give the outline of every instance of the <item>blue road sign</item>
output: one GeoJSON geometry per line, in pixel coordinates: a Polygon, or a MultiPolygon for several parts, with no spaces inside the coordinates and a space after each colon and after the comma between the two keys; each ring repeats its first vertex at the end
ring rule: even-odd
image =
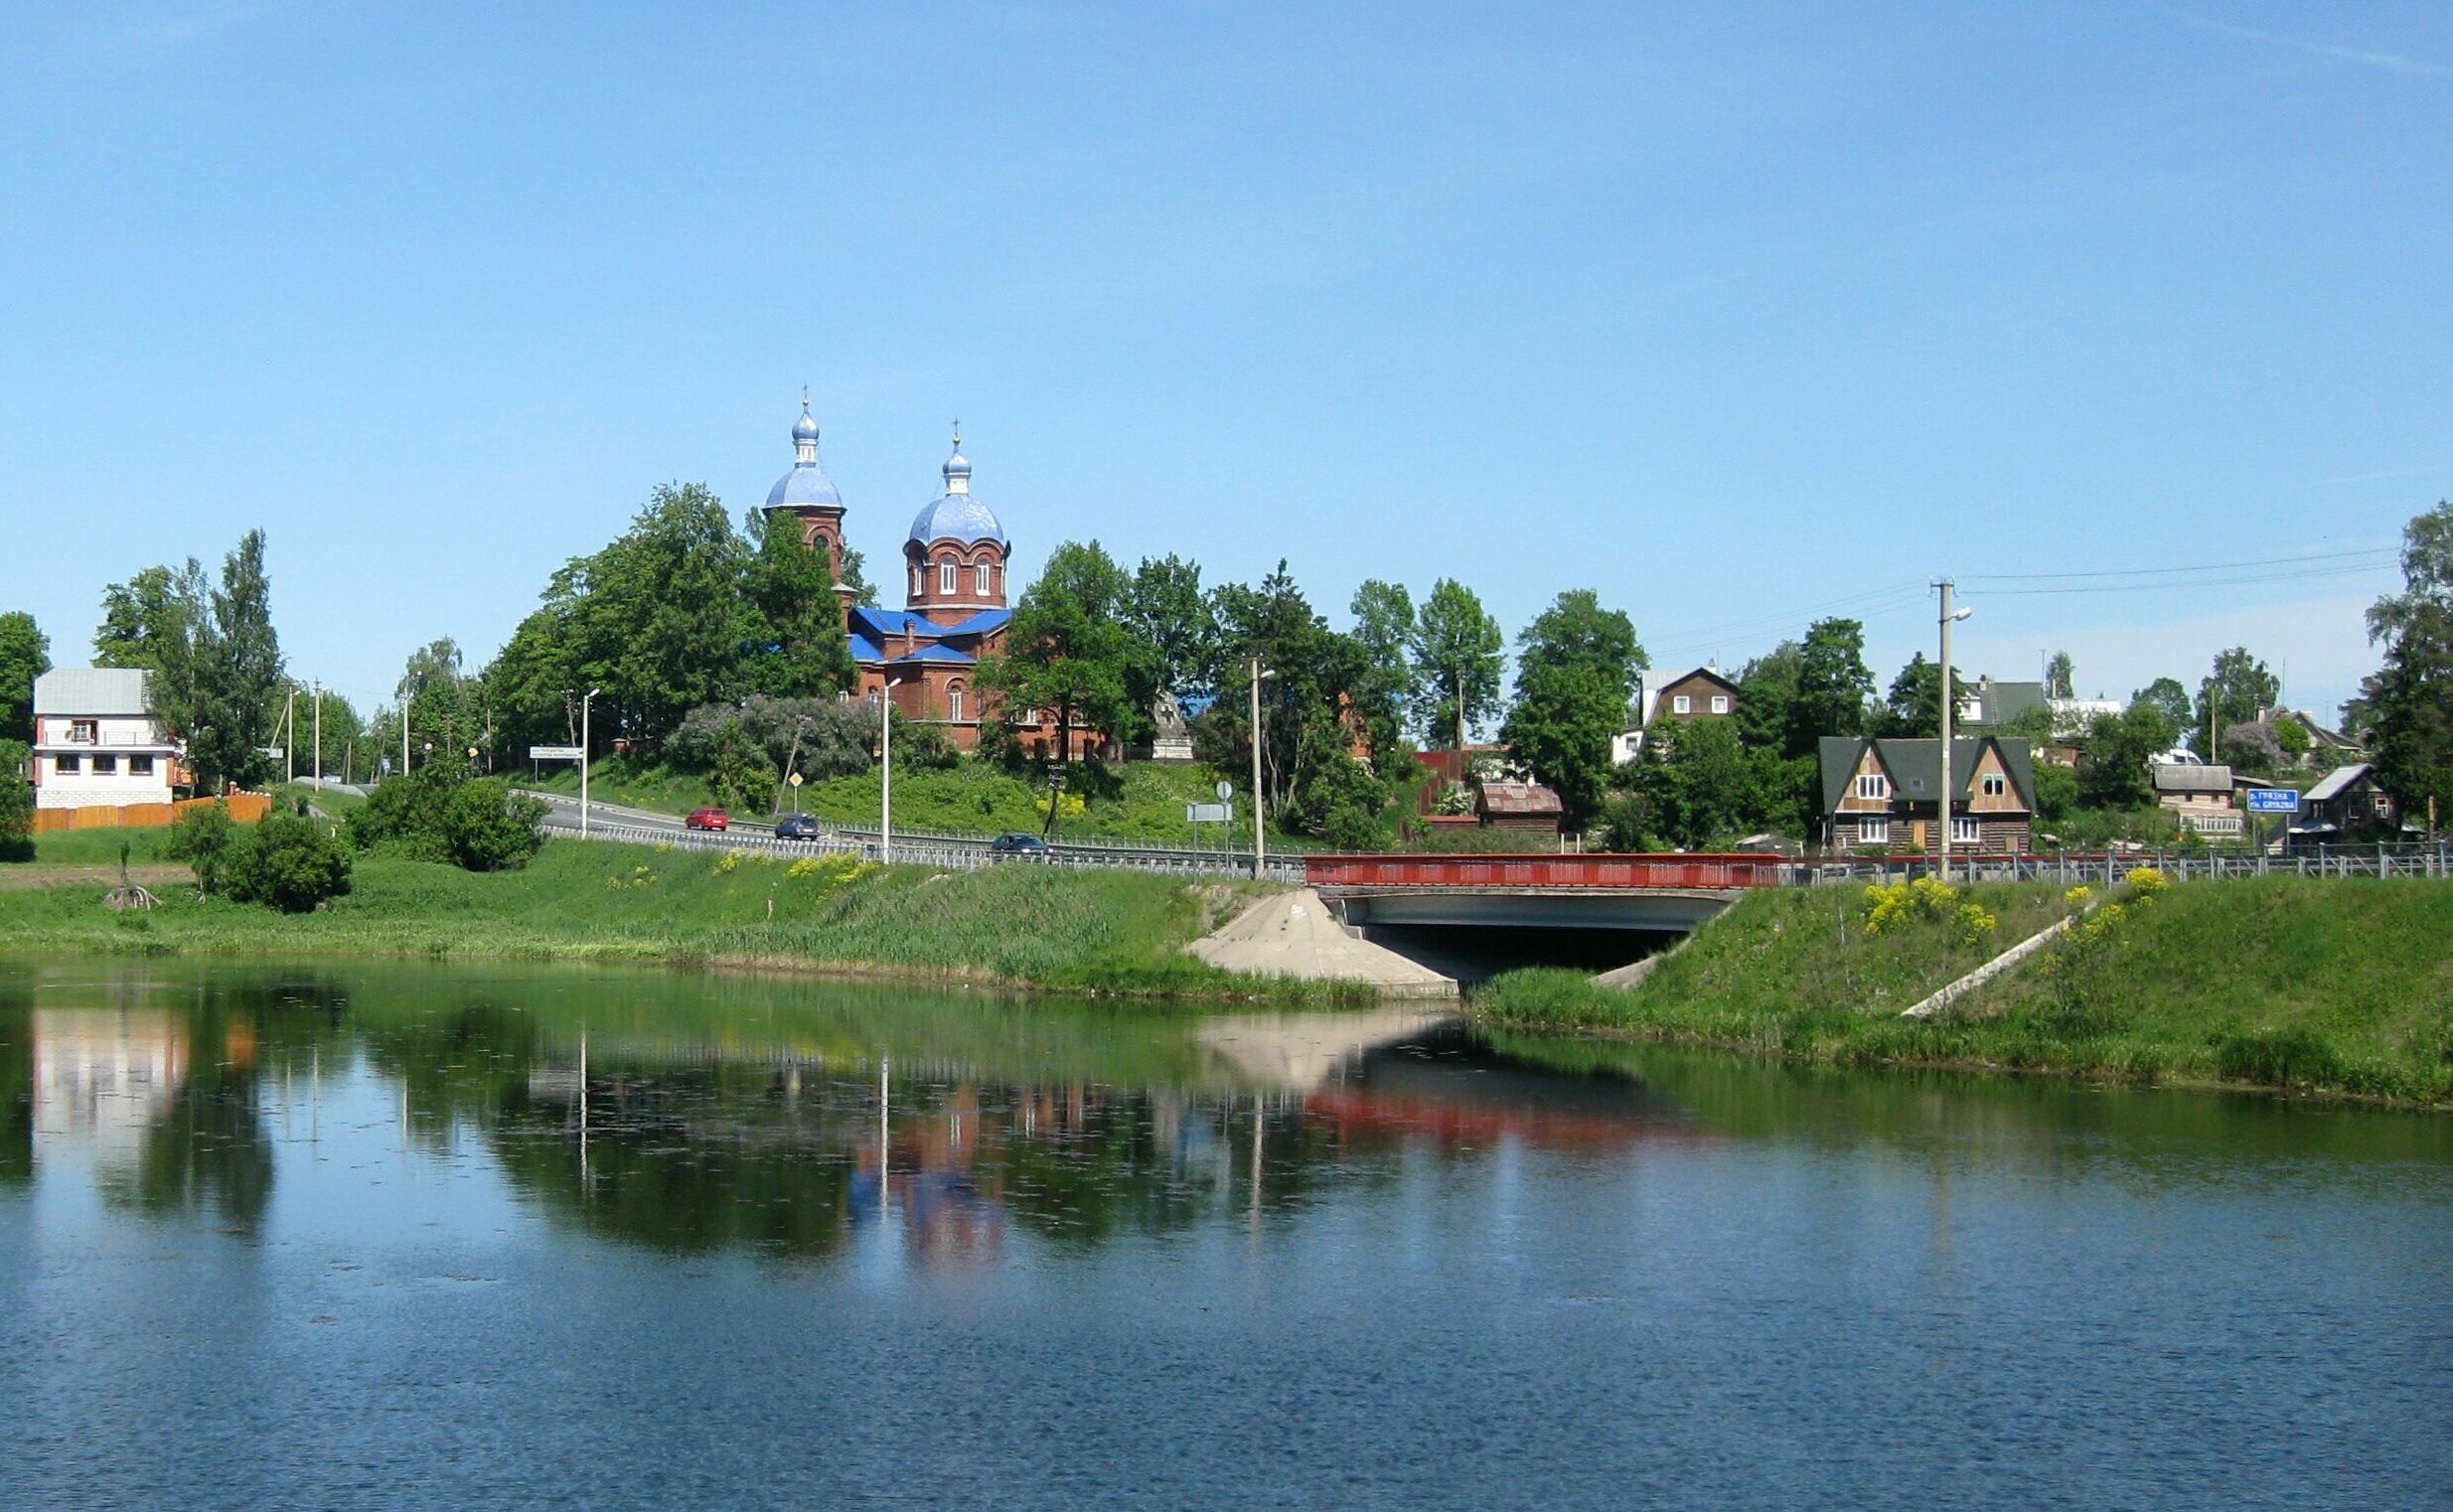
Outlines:
{"type": "Polygon", "coordinates": [[[2264,788],[2247,790],[2247,811],[2254,814],[2295,814],[2299,811],[2301,795],[2296,790],[2264,788]]]}

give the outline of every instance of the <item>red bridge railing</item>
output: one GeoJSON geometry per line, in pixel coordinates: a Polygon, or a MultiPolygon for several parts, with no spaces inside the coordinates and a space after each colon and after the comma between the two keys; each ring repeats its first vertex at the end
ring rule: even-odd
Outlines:
{"type": "Polygon", "coordinates": [[[1338,888],[1527,888],[1603,890],[1725,889],[1778,886],[1789,880],[1790,860],[1774,852],[1734,853],[1436,854],[1314,854],[1305,857],[1307,886],[1338,888]]]}

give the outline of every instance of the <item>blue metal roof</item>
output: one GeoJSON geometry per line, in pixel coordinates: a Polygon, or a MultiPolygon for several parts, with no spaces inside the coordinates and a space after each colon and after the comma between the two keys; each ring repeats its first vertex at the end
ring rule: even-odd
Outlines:
{"type": "Polygon", "coordinates": [[[820,505],[841,506],[842,498],[835,484],[815,461],[807,464],[797,464],[773,486],[767,500],[768,507],[799,505],[820,505]]]}
{"type": "Polygon", "coordinates": [[[988,538],[1002,544],[1008,543],[999,522],[991,510],[977,498],[968,494],[947,493],[924,507],[914,519],[907,537],[910,543],[925,544],[939,539],[952,538],[968,543],[988,538]]]}
{"type": "Polygon", "coordinates": [[[1001,628],[1011,620],[1013,614],[1009,609],[994,608],[981,611],[960,622],[937,628],[935,633],[941,637],[982,636],[1001,628]]]}
{"type": "Polygon", "coordinates": [[[857,662],[878,662],[884,660],[883,653],[876,642],[863,635],[854,633],[847,637],[852,658],[857,662]]]}
{"type": "Polygon", "coordinates": [[[978,659],[970,654],[942,644],[930,643],[921,645],[911,652],[891,659],[895,664],[910,663],[942,663],[968,665],[975,663],[978,659]]]}

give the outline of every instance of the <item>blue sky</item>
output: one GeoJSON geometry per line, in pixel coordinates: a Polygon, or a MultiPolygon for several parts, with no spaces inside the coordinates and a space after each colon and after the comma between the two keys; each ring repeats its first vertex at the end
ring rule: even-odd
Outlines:
{"type": "Polygon", "coordinates": [[[1211,579],[1257,577],[1282,556],[1334,619],[1361,577],[1470,582],[1513,633],[1562,587],[1590,586],[1629,613],[1660,664],[1739,663],[1822,611],[1862,612],[1881,679],[1933,636],[1927,578],[1954,573],[1973,608],[1956,658],[1966,672],[2033,677],[2043,650],[2070,648],[2084,693],[2198,675],[2235,641],[2287,669],[2290,698],[2329,711],[2373,665],[2358,610],[2393,580],[2369,550],[2453,488],[2453,10],[2437,5],[1525,5],[470,6],[94,2],[13,10],[0,75],[0,602],[34,611],[64,663],[84,656],[103,584],[265,528],[291,669],[376,701],[412,646],[449,633],[481,663],[563,560],[611,538],[656,482],[697,478],[747,508],[787,466],[800,387],[811,386],[856,547],[891,562],[962,417],[979,493],[1002,514],[1025,573],[1062,537],[1197,557],[1211,579]],[[1999,576],[2280,560],[2146,592],[2011,593],[2138,580],[1999,576]]]}

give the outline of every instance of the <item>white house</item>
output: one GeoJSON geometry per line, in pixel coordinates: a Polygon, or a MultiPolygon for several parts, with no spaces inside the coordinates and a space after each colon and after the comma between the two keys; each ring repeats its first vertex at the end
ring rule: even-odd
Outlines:
{"type": "Polygon", "coordinates": [[[180,746],[168,738],[147,707],[145,671],[69,667],[38,676],[34,685],[35,731],[33,773],[39,809],[63,809],[170,803],[179,777],[180,746]]]}

